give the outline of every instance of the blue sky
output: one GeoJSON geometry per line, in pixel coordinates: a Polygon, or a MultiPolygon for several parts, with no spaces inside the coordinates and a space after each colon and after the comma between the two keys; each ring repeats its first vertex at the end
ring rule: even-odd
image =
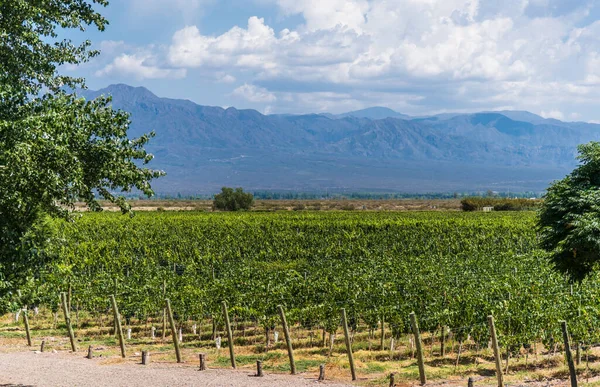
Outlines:
{"type": "Polygon", "coordinates": [[[113,0],[103,12],[111,23],[106,31],[69,32],[68,36],[74,40],[90,39],[103,54],[88,64],[64,69],[72,74],[85,76],[90,89],[99,89],[113,83],[145,86],[159,96],[189,99],[200,104],[255,109],[265,113],[341,112],[375,106],[386,106],[406,114],[419,115],[445,112],[495,110],[528,110],[534,113],[567,121],[600,121],[600,1],[572,0],[166,0],[113,0]]]}

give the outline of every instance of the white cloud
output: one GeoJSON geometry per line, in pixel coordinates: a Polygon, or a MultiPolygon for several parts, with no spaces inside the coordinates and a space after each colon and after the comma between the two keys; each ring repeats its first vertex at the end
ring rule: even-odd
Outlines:
{"type": "Polygon", "coordinates": [[[218,74],[217,77],[218,82],[229,84],[234,83],[236,80],[237,79],[233,76],[229,74],[218,74]]]}
{"type": "Polygon", "coordinates": [[[145,54],[122,54],[115,58],[112,62],[94,74],[99,77],[106,76],[122,75],[134,77],[139,80],[146,79],[156,79],[163,78],[178,79],[186,77],[187,69],[168,69],[159,67],[152,63],[154,59],[151,55],[145,54]]]}
{"type": "Polygon", "coordinates": [[[271,103],[276,101],[277,99],[275,95],[267,90],[268,89],[258,87],[254,85],[248,84],[244,84],[233,91],[232,95],[236,97],[242,98],[250,102],[257,103],[271,103]]]}
{"type": "Polygon", "coordinates": [[[551,118],[559,120],[564,120],[564,115],[561,111],[555,110],[551,110],[553,111],[547,111],[549,112],[543,111],[539,115],[545,118],[551,118]]]}
{"type": "MultiPolygon", "coordinates": [[[[589,23],[589,5],[575,6],[569,3],[562,14],[556,12],[558,0],[366,0],[254,0],[276,6],[284,17],[300,14],[304,20],[298,25],[277,31],[259,15],[250,17],[246,26],[231,26],[226,32],[215,35],[206,34],[193,22],[175,32],[160,65],[139,53],[123,55],[99,72],[103,74],[118,71],[145,77],[180,77],[193,72],[222,83],[246,82],[230,94],[256,104],[269,104],[274,110],[324,108],[338,111],[350,106],[359,108],[373,104],[398,105],[412,115],[437,110],[479,110],[505,106],[546,112],[549,117],[570,117],[577,107],[566,105],[595,103],[600,96],[596,86],[600,85],[600,21],[589,23]]],[[[151,9],[163,9],[167,6],[188,11],[202,8],[207,0],[132,0],[138,7],[145,6],[151,9]]]]}
{"type": "Polygon", "coordinates": [[[303,14],[307,23],[306,27],[310,30],[323,29],[327,29],[342,25],[359,30],[365,25],[367,15],[370,5],[367,0],[300,0],[274,0],[285,14],[303,14]]]}

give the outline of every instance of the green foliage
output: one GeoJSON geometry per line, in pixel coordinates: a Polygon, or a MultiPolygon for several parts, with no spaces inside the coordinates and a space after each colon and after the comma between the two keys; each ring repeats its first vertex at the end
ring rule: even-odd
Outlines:
{"type": "Polygon", "coordinates": [[[549,187],[540,212],[538,225],[541,232],[541,246],[552,254],[552,262],[557,270],[568,275],[572,279],[580,281],[594,271],[600,262],[600,142],[592,142],[579,146],[579,159],[581,163],[573,172],[563,179],[554,183],[549,187]]]}
{"type": "Polygon", "coordinates": [[[480,211],[485,207],[494,207],[494,211],[526,211],[533,210],[539,207],[541,203],[541,200],[520,198],[516,199],[487,197],[470,197],[461,200],[461,204],[463,211],[480,211]]]}
{"type": "Polygon", "coordinates": [[[16,0],[0,2],[0,270],[0,296],[21,286],[39,271],[48,257],[43,246],[50,236],[43,224],[47,215],[67,218],[75,201],[83,200],[94,210],[100,210],[95,194],[118,204],[125,213],[130,209],[123,197],[118,197],[113,193],[119,190],[128,192],[135,188],[147,195],[153,195],[149,182],[163,173],[138,166],[149,162],[153,157],[143,149],[152,134],[133,139],[127,137],[129,122],[128,114],[110,109],[107,97],[85,102],[64,90],[84,87],[83,80],[58,74],[58,69],[65,64],[76,65],[87,61],[97,55],[98,51],[90,50],[90,41],[75,46],[70,40],[59,40],[59,32],[68,29],[85,30],[89,25],[103,31],[107,22],[94,8],[94,4],[106,6],[107,0],[53,0],[41,2],[16,0]]]}
{"type": "Polygon", "coordinates": [[[546,253],[538,248],[534,213],[446,213],[306,212],[278,213],[139,213],[133,218],[109,214],[86,214],[77,223],[57,222],[59,243],[54,247],[61,260],[56,261],[22,292],[35,304],[56,305],[58,292],[73,284],[73,302],[97,316],[106,312],[109,294],[116,293],[122,315],[141,318],[162,316],[163,299],[162,284],[166,281],[166,292],[180,321],[191,318],[214,316],[220,325],[222,300],[228,301],[232,321],[255,321],[263,328],[278,324],[277,305],[284,305],[289,323],[335,331],[340,324],[340,308],[346,307],[351,325],[358,322],[375,327],[383,314],[395,338],[410,332],[409,313],[416,310],[422,331],[437,331],[441,325],[448,325],[457,339],[470,335],[481,344],[488,342],[486,315],[494,314],[502,345],[561,340],[558,320],[567,319],[574,338],[587,341],[600,339],[600,316],[596,306],[600,291],[597,275],[574,286],[572,296],[569,282],[549,265],[546,253]]]}
{"type": "Polygon", "coordinates": [[[225,211],[232,211],[249,210],[252,206],[254,202],[254,196],[250,193],[245,193],[242,188],[237,188],[235,189],[227,187],[223,187],[220,194],[215,195],[213,203],[213,207],[218,210],[225,211]]]}

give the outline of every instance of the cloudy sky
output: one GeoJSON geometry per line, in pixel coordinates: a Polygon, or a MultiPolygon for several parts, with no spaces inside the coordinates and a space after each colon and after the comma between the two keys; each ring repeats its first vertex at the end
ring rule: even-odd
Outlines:
{"type": "Polygon", "coordinates": [[[446,112],[515,109],[569,121],[600,121],[600,0],[113,0],[104,13],[111,23],[106,32],[69,33],[72,39],[90,38],[103,54],[93,62],[67,70],[86,77],[89,88],[98,89],[117,82],[147,87],[159,96],[190,99],[200,104],[256,109],[264,113],[342,112],[373,106],[387,106],[405,114],[417,115],[446,112]]]}

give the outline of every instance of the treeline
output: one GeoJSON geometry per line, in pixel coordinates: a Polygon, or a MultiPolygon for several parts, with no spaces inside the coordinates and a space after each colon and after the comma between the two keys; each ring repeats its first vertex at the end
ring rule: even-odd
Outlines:
{"type": "MultiPolygon", "coordinates": [[[[255,191],[250,191],[256,200],[327,200],[346,199],[369,200],[424,199],[424,200],[439,199],[456,199],[476,197],[481,198],[540,198],[542,193],[533,191],[517,192],[476,191],[470,192],[436,192],[426,193],[378,192],[326,192],[320,191],[308,192],[286,191],[276,191],[259,190],[255,191]]],[[[190,193],[158,193],[152,198],[158,200],[210,200],[214,199],[215,194],[198,193],[194,194],[190,193]]],[[[130,200],[147,200],[147,198],[136,193],[132,193],[125,196],[130,200]]]]}
{"type": "MultiPolygon", "coordinates": [[[[352,192],[348,193],[332,192],[307,192],[277,191],[253,191],[252,193],[255,199],[262,200],[321,200],[350,199],[373,200],[417,199],[454,199],[476,197],[505,198],[539,198],[541,195],[535,192],[524,192],[518,193],[510,192],[481,192],[425,193],[421,194],[411,193],[392,193],[370,192],[352,192]]],[[[158,194],[155,198],[161,200],[209,200],[214,198],[214,195],[204,194],[193,194],[189,195],[177,194],[158,194]]]]}
{"type": "Polygon", "coordinates": [[[510,198],[479,197],[478,197],[471,197],[461,200],[461,206],[464,211],[480,211],[487,207],[493,207],[493,211],[523,211],[534,210],[538,208],[543,201],[540,199],[510,198]]]}

